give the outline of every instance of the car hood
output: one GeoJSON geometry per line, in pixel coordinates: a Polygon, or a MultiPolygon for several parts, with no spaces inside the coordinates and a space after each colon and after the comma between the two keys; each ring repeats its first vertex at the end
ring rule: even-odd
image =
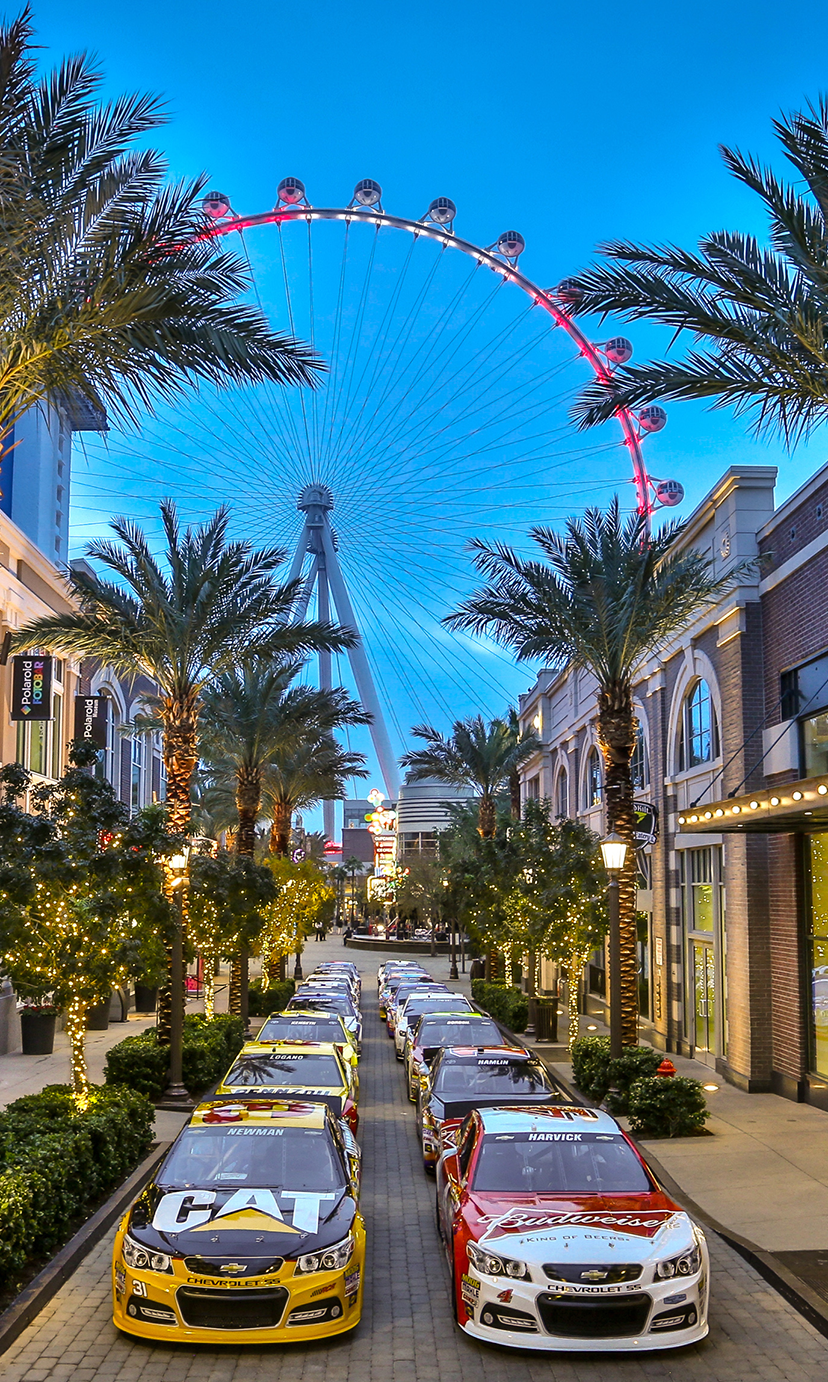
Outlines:
{"type": "Polygon", "coordinates": [[[274,1191],[256,1188],[167,1190],[154,1184],[136,1202],[129,1221],[129,1235],[147,1248],[193,1259],[232,1258],[243,1264],[249,1260],[251,1264],[315,1251],[341,1240],[350,1230],[358,1207],[349,1188],[323,1194],[305,1191],[274,1191]]]}
{"type": "Polygon", "coordinates": [[[634,1252],[638,1261],[682,1252],[692,1241],[692,1223],[688,1215],[661,1192],[645,1195],[563,1197],[550,1195],[516,1196],[470,1195],[463,1214],[475,1240],[491,1247],[531,1262],[595,1260],[596,1255],[634,1252]]]}

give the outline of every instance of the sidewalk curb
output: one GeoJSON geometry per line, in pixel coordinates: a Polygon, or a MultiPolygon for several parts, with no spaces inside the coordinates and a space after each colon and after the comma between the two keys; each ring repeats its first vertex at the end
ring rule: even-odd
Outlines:
{"type": "Polygon", "coordinates": [[[0,1355],[5,1352],[48,1303],[92,1249],[118,1219],[136,1196],[168,1151],[172,1143],[166,1142],[156,1145],[149,1155],[16,1298],[14,1302],[0,1315],[0,1355]]]}
{"type": "MultiPolygon", "coordinates": [[[[774,1255],[717,1221],[684,1191],[653,1153],[628,1131],[627,1135],[670,1195],[687,1210],[690,1215],[719,1236],[756,1270],[759,1275],[766,1281],[824,1337],[828,1337],[828,1303],[817,1293],[776,1259],[774,1255]]],[[[555,1076],[577,1102],[590,1106],[595,1106],[556,1068],[555,1076]]]]}

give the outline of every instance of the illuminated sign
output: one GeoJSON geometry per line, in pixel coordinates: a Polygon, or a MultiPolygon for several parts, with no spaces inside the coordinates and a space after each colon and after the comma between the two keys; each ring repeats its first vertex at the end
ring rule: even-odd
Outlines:
{"type": "Polygon", "coordinates": [[[52,720],[52,683],[53,661],[51,657],[26,655],[13,657],[12,679],[11,720],[16,721],[24,720],[43,721],[52,720]]]}

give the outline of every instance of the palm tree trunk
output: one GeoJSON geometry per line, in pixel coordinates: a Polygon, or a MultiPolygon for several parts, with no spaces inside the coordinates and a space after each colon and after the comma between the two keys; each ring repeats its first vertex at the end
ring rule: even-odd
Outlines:
{"type": "MultiPolygon", "coordinates": [[[[169,829],[172,833],[188,836],[190,828],[191,800],[191,783],[198,759],[196,743],[198,712],[196,694],[192,693],[181,697],[170,696],[166,698],[164,709],[163,754],[167,777],[166,799],[169,829]]],[[[159,1043],[169,1046],[171,1026],[171,988],[169,980],[159,989],[156,1038],[159,1043]]],[[[180,923],[186,940],[186,888],[181,901],[180,923]]],[[[166,945],[168,972],[171,964],[171,942],[166,945]]]]}
{"type": "Polygon", "coordinates": [[[519,770],[515,769],[509,776],[509,786],[511,815],[514,820],[521,820],[521,804],[520,781],[519,770]]]}
{"type": "Polygon", "coordinates": [[[488,793],[484,793],[480,800],[478,814],[478,834],[485,839],[493,839],[496,832],[496,809],[494,797],[488,793]]]}
{"type": "Polygon", "coordinates": [[[623,1045],[636,1045],[638,1040],[638,1001],[636,913],[636,859],[634,833],[633,789],[630,766],[636,738],[637,722],[633,711],[630,685],[618,684],[599,693],[597,731],[604,759],[607,827],[615,832],[628,844],[625,865],[619,877],[621,975],[620,990],[622,1037],[623,1045]]]}
{"type": "Polygon", "coordinates": [[[253,858],[255,850],[256,829],[261,803],[261,772],[254,768],[243,767],[238,769],[236,776],[236,791],[235,800],[238,817],[238,825],[234,841],[235,853],[253,858]]]}
{"type": "Polygon", "coordinates": [[[271,827],[270,848],[271,852],[282,857],[287,857],[289,852],[292,809],[288,803],[276,802],[273,808],[273,818],[271,827]]]}

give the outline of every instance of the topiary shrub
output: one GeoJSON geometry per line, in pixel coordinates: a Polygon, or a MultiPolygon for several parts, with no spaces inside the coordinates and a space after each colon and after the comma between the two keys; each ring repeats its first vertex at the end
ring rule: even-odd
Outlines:
{"type": "Polygon", "coordinates": [[[516,1035],[525,1032],[528,1022],[529,1011],[527,998],[519,989],[509,986],[488,982],[482,979],[474,979],[471,986],[473,1000],[495,1020],[500,1022],[516,1035]]]}
{"type": "Polygon", "coordinates": [[[604,1036],[579,1038],[572,1043],[571,1054],[574,1082],[579,1090],[596,1103],[607,1101],[608,1110],[615,1116],[628,1113],[630,1089],[638,1079],[655,1075],[664,1055],[650,1046],[632,1046],[623,1048],[622,1055],[613,1062],[610,1053],[610,1039],[604,1036]],[[616,1092],[607,1099],[610,1088],[616,1092]]]}
{"type": "Polygon", "coordinates": [[[249,1002],[248,1012],[251,1017],[266,1017],[273,1013],[280,1012],[284,1010],[295,991],[295,981],[291,979],[286,979],[282,981],[272,982],[265,991],[258,985],[251,985],[248,996],[249,1002]]]}
{"type": "Polygon", "coordinates": [[[679,1076],[667,1077],[652,1076],[638,1079],[633,1083],[629,1096],[629,1119],[631,1131],[646,1138],[681,1137],[695,1135],[704,1129],[705,1120],[710,1116],[701,1083],[694,1079],[679,1076]]]}
{"type": "MultiPolygon", "coordinates": [[[[182,1045],[182,1081],[191,1094],[199,1094],[221,1078],[242,1046],[244,1041],[242,1018],[233,1014],[219,1014],[209,1020],[199,1013],[185,1016],[182,1045]]],[[[161,1098],[168,1084],[169,1047],[157,1044],[154,1028],[126,1038],[108,1051],[105,1069],[106,1085],[122,1085],[141,1092],[156,1101],[161,1098]]]]}
{"type": "Polygon", "coordinates": [[[151,1146],[154,1111],[148,1098],[130,1089],[91,1086],[88,1107],[82,1112],[75,1107],[70,1086],[49,1086],[40,1093],[22,1097],[0,1113],[0,1288],[9,1285],[30,1259],[37,1259],[65,1241],[78,1219],[100,1198],[132,1171],[151,1146]]]}

